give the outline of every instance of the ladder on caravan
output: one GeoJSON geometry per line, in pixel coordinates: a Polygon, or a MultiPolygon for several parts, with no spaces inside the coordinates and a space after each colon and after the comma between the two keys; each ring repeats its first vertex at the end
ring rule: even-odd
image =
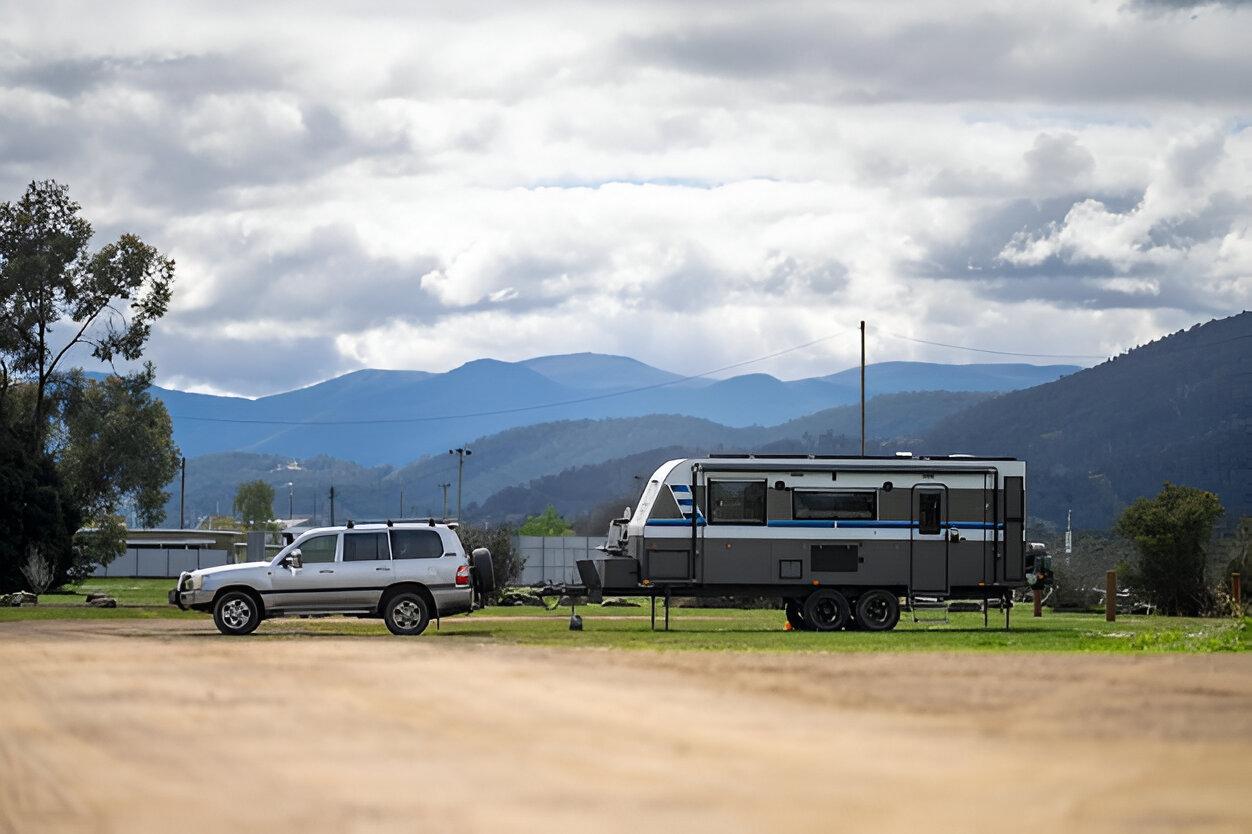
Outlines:
{"type": "Polygon", "coordinates": [[[926,601],[919,601],[917,593],[910,587],[907,593],[907,601],[914,624],[946,624],[950,622],[948,612],[948,604],[946,600],[946,591],[941,593],[936,591],[929,592],[921,591],[921,596],[926,598],[926,601]],[[919,610],[941,612],[943,616],[919,616],[919,610]]]}

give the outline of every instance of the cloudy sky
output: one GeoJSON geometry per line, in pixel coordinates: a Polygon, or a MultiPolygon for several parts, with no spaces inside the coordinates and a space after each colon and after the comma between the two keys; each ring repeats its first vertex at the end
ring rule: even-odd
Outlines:
{"type": "Polygon", "coordinates": [[[1252,306],[1252,7],[1237,3],[1100,2],[996,3],[823,3],[647,2],[579,4],[361,2],[357,3],[38,2],[0,5],[0,199],[15,199],[32,178],[65,181],[102,237],[133,230],[178,260],[177,296],[150,349],[163,384],[200,391],[261,395],[364,366],[444,371],[470,359],[590,351],[622,354],[691,374],[849,330],[847,334],[748,368],[791,378],[834,372],[857,362],[856,321],[870,321],[870,360],[982,361],[990,357],[899,340],[896,335],[1010,351],[1103,356],[1182,327],[1252,306]]]}

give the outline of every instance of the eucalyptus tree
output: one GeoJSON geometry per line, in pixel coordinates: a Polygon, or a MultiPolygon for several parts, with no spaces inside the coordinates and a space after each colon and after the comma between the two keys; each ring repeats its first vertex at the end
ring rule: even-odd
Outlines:
{"type": "Polygon", "coordinates": [[[93,228],[63,184],[32,181],[18,200],[0,203],[0,431],[5,432],[0,448],[25,459],[28,477],[14,477],[0,500],[0,523],[9,535],[0,555],[0,579],[13,574],[11,560],[36,549],[55,564],[58,581],[89,568],[87,563],[116,551],[119,544],[116,515],[123,502],[133,503],[143,523],[154,524],[163,516],[164,486],[172,480],[178,457],[168,413],[147,391],[155,374],[150,362],[131,372],[117,369],[141,361],[154,324],[169,308],[175,271],[175,262],[131,233],[92,249],[93,228]],[[102,380],[76,370],[88,358],[113,370],[102,380]],[[81,524],[98,532],[83,545],[69,545],[81,524]],[[101,548],[99,532],[111,531],[101,548]]]}

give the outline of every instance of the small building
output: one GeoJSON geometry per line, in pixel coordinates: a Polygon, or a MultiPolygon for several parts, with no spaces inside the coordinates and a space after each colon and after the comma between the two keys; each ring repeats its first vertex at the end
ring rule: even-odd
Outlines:
{"type": "Polygon", "coordinates": [[[176,577],[182,571],[223,565],[233,561],[232,553],[236,543],[243,540],[244,534],[236,531],[155,528],[151,529],[127,529],[125,551],[106,566],[98,566],[91,575],[97,577],[176,577]]]}

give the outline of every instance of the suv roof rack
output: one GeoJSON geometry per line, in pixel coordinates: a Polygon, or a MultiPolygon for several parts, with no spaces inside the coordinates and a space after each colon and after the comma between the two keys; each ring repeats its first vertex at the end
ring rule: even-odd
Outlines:
{"type": "Polygon", "coordinates": [[[431,516],[419,517],[392,518],[380,519],[348,519],[345,525],[349,530],[359,525],[385,525],[389,527],[399,524],[426,524],[433,526],[440,524],[455,528],[458,524],[457,519],[439,518],[431,516]]]}

